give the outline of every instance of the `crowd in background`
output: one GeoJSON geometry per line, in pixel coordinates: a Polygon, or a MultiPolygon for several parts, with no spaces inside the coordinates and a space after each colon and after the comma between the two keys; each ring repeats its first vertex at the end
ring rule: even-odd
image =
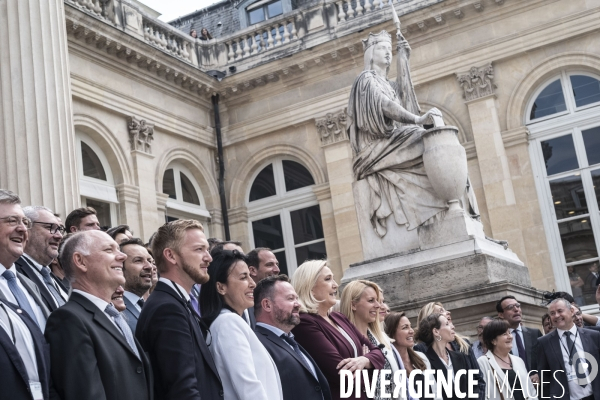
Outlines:
{"type": "Polygon", "coordinates": [[[467,338],[455,332],[451,312],[440,302],[425,303],[418,314],[414,328],[405,312],[391,311],[378,284],[368,280],[349,281],[341,291],[326,260],[308,260],[298,267],[291,279],[281,274],[276,256],[267,247],[245,251],[239,242],[206,238],[201,222],[181,219],[163,224],[146,244],[125,224],[102,231],[94,208],[73,209],[62,224],[61,217],[45,206],[22,206],[18,194],[0,189],[0,399],[129,400],[165,399],[334,400],[341,399],[340,371],[366,371],[373,377],[375,371],[438,371],[453,384],[453,392],[436,398],[434,384],[419,376],[417,385],[430,391],[400,391],[396,382],[378,378],[375,389],[363,383],[352,398],[373,399],[391,398],[413,400],[423,397],[448,400],[461,398],[472,382],[460,371],[479,370],[473,390],[479,399],[518,400],[545,398],[600,400],[600,382],[582,360],[584,352],[600,362],[600,323],[595,316],[583,314],[570,293],[556,293],[548,304],[548,312],[541,320],[545,332],[524,326],[523,308],[516,297],[508,295],[497,300],[495,315],[482,318],[477,327],[478,339],[471,344],[467,338]],[[554,378],[544,375],[541,370],[555,371],[554,378]]]}

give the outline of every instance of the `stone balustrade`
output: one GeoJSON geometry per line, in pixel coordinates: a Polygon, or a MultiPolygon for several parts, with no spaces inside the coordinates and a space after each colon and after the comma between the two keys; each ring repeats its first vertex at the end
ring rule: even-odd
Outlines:
{"type": "Polygon", "coordinates": [[[196,45],[197,40],[187,35],[167,24],[160,21],[143,16],[143,34],[145,41],[177,58],[196,66],[198,66],[198,61],[196,45]]]}

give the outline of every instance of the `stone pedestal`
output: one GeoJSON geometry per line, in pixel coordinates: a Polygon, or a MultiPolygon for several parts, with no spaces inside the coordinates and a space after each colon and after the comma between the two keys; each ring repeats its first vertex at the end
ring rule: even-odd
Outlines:
{"type": "Polygon", "coordinates": [[[12,0],[1,0],[0,5],[0,93],[0,141],[3,149],[0,158],[0,187],[12,190],[19,194],[25,204],[43,205],[51,208],[63,218],[80,204],[78,177],[76,163],[75,137],[72,116],[72,105],[63,0],[32,1],[12,0]]]}

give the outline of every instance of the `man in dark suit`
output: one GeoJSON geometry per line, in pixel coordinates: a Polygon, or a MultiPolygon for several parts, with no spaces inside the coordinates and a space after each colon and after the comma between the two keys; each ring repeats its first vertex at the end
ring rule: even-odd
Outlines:
{"type": "MultiPolygon", "coordinates": [[[[513,339],[513,345],[512,354],[518,356],[523,360],[528,371],[538,370],[537,363],[537,353],[538,343],[537,339],[543,335],[539,329],[528,328],[522,325],[522,311],[521,306],[514,296],[507,295],[501,298],[496,305],[498,316],[508,322],[513,339]]],[[[531,373],[531,380],[535,383],[539,382],[539,375],[531,373]]]]}
{"type": "Polygon", "coordinates": [[[123,265],[125,280],[123,299],[126,307],[124,314],[131,329],[135,333],[137,323],[141,310],[144,305],[144,297],[152,285],[152,278],[153,260],[145,247],[143,242],[138,238],[131,238],[120,243],[120,250],[128,256],[123,265]]]}
{"type": "MultiPolygon", "coordinates": [[[[263,279],[268,276],[278,275],[280,273],[279,262],[276,257],[269,248],[255,248],[246,255],[250,274],[252,278],[257,284],[263,279]]],[[[248,309],[250,326],[255,330],[256,324],[254,308],[248,309]]]]}
{"type": "Polygon", "coordinates": [[[32,400],[32,394],[40,395],[45,400],[49,399],[50,365],[50,359],[49,348],[40,329],[29,315],[13,304],[0,300],[0,386],[3,396],[12,400],[32,400]]]}
{"type": "Polygon", "coordinates": [[[155,383],[155,395],[157,400],[195,400],[206,399],[217,400],[223,397],[223,387],[215,364],[207,345],[210,344],[210,335],[191,306],[189,294],[194,284],[202,284],[208,281],[208,265],[212,260],[208,250],[208,244],[201,224],[194,220],[177,220],[168,223],[159,228],[152,241],[152,252],[161,277],[154,290],[142,309],[137,324],[136,335],[144,349],[148,352],[154,369],[155,383]]]}
{"type": "Polygon", "coordinates": [[[58,255],[58,247],[65,229],[51,210],[42,206],[28,206],[23,209],[24,214],[32,221],[32,226],[29,232],[29,237],[25,246],[25,252],[15,263],[17,270],[31,280],[39,289],[46,307],[52,311],[65,304],[68,297],[66,288],[54,276],[48,266],[58,255]]]}
{"type": "Polygon", "coordinates": [[[591,360],[585,360],[584,352],[594,357],[596,365],[600,365],[600,333],[590,329],[577,328],[573,322],[573,312],[571,304],[566,299],[556,299],[549,304],[548,309],[552,322],[556,329],[539,339],[538,366],[540,372],[542,388],[539,394],[540,398],[549,398],[571,400],[600,400],[600,379],[596,378],[591,380],[589,376],[591,369],[591,360]]]}
{"type": "Polygon", "coordinates": [[[60,256],[60,262],[72,283],[73,290],[68,302],[52,313],[48,321],[45,333],[51,352],[51,375],[54,389],[62,400],[79,400],[83,399],[106,400],[120,399],[135,400],[149,400],[153,398],[152,375],[148,359],[123,318],[111,302],[111,298],[117,287],[125,282],[121,266],[127,255],[120,252],[118,244],[103,231],[86,231],[77,233],[66,240],[60,256]]]}
{"type": "Polygon", "coordinates": [[[254,290],[254,308],[257,322],[256,331],[257,337],[267,350],[277,366],[281,382],[284,400],[327,400],[331,398],[328,382],[313,359],[295,340],[291,330],[300,323],[299,311],[300,307],[298,296],[286,275],[275,275],[264,278],[259,282],[254,290]]]}
{"type": "Polygon", "coordinates": [[[21,201],[18,195],[8,190],[0,189],[0,299],[7,301],[18,306],[36,322],[43,332],[49,312],[43,301],[38,287],[26,277],[17,270],[14,264],[23,254],[28,235],[31,222],[25,215],[20,205],[21,201]]]}

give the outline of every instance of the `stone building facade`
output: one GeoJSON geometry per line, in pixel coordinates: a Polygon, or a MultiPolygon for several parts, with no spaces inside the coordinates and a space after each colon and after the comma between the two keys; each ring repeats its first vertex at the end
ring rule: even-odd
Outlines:
{"type": "MultiPolygon", "coordinates": [[[[364,260],[352,191],[352,152],[346,133],[346,108],[352,83],[363,67],[362,39],[371,32],[394,31],[389,3],[378,0],[225,1],[167,24],[157,20],[157,13],[134,0],[51,0],[43,3],[0,0],[0,139],[4,151],[0,161],[0,186],[18,192],[27,204],[45,204],[65,216],[72,208],[87,204],[98,208],[104,225],[128,224],[145,240],[166,220],[191,216],[205,222],[210,236],[241,240],[245,249],[269,245],[290,274],[304,259],[327,256],[337,278],[350,265],[364,260]],[[205,25],[216,37],[209,41],[194,40],[187,34],[192,26],[199,31],[205,25]],[[219,22],[228,24],[218,36],[219,22]]],[[[469,173],[487,236],[506,241],[528,268],[534,288],[571,291],[582,305],[595,303],[590,275],[600,247],[600,49],[600,0],[397,0],[392,3],[400,16],[402,32],[412,46],[411,67],[416,93],[422,108],[438,107],[449,125],[457,126],[469,159],[469,173]]]]}

